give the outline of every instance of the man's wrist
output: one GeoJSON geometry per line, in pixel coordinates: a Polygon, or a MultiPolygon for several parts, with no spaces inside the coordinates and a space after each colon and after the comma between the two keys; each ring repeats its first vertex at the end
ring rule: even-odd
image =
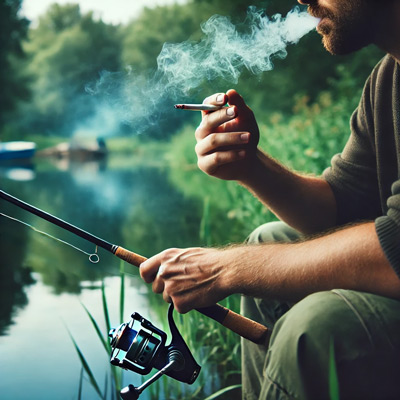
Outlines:
{"type": "Polygon", "coordinates": [[[237,182],[244,187],[251,188],[256,185],[260,175],[263,168],[263,164],[264,164],[263,160],[266,156],[258,147],[248,162],[248,167],[243,175],[237,179],[237,182]]]}
{"type": "Polygon", "coordinates": [[[225,298],[233,294],[244,294],[248,285],[250,280],[254,277],[250,269],[252,263],[250,262],[251,254],[251,248],[255,246],[245,245],[235,245],[222,250],[221,259],[224,266],[223,268],[222,278],[220,282],[220,288],[225,298]]]}

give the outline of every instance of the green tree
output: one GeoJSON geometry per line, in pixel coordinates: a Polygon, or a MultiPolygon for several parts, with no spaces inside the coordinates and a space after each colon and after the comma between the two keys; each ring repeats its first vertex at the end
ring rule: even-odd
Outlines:
{"type": "Polygon", "coordinates": [[[15,109],[17,101],[28,97],[28,93],[26,83],[22,78],[16,66],[17,61],[23,57],[23,53],[21,45],[21,41],[25,38],[29,24],[28,20],[19,16],[18,14],[21,7],[21,0],[0,0],[0,86],[1,90],[0,103],[0,132],[4,127],[4,125],[11,112],[15,109]]]}
{"type": "Polygon", "coordinates": [[[94,80],[103,69],[116,70],[120,69],[120,44],[117,27],[94,19],[92,13],[82,14],[78,5],[74,4],[61,5],[53,4],[44,15],[40,17],[38,26],[29,32],[29,40],[25,44],[25,50],[30,59],[27,71],[32,80],[32,86],[33,98],[31,103],[25,106],[24,113],[29,118],[25,121],[31,128],[45,132],[70,133],[76,121],[86,118],[93,112],[94,106],[92,99],[85,92],[85,85],[94,80]]]}

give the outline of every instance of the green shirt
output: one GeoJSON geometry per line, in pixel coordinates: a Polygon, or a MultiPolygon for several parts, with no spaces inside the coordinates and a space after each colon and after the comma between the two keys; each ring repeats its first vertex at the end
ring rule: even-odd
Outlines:
{"type": "Polygon", "coordinates": [[[400,83],[399,64],[388,54],[376,67],[367,81],[358,107],[351,118],[351,135],[342,153],[333,157],[331,167],[324,172],[324,177],[331,186],[337,202],[338,212],[338,225],[365,220],[375,221],[376,230],[384,253],[395,271],[400,277],[400,83]]]}

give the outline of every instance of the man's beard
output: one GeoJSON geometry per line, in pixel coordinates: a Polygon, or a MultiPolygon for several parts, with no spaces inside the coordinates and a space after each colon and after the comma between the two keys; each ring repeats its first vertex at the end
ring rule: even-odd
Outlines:
{"type": "Polygon", "coordinates": [[[370,1],[363,0],[347,0],[339,4],[335,13],[322,7],[309,5],[309,13],[322,19],[317,29],[323,38],[323,44],[328,51],[333,54],[347,54],[358,50],[374,42],[373,8],[370,1]]]}

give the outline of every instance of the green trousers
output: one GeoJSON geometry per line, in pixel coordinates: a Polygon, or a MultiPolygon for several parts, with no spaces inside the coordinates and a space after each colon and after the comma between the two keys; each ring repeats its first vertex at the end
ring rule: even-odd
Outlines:
{"type": "MultiPolygon", "coordinates": [[[[242,398],[248,400],[281,399],[338,399],[400,399],[400,301],[368,293],[338,289],[327,292],[321,292],[310,295],[294,305],[273,301],[242,297],[242,313],[250,318],[260,322],[273,329],[269,347],[256,345],[246,340],[242,341],[242,398]],[[338,386],[339,396],[335,395],[335,390],[338,386]]],[[[279,222],[264,225],[256,230],[249,238],[249,242],[293,241],[299,237],[298,232],[279,222]]]]}

